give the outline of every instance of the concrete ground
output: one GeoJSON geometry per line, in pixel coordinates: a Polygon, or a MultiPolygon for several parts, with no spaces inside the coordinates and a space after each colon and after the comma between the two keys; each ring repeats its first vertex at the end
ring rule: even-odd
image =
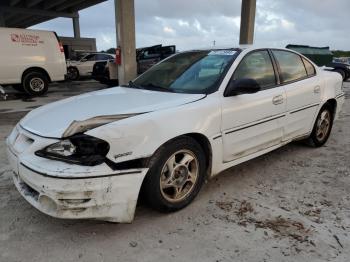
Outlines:
{"type": "Polygon", "coordinates": [[[299,143],[293,143],[256,159],[232,168],[205,184],[195,201],[185,209],[173,214],[160,214],[144,206],[138,206],[135,221],[131,224],[116,224],[94,221],[61,220],[44,215],[28,204],[17,192],[12,181],[10,168],[6,159],[4,139],[23,114],[22,109],[30,110],[40,104],[104,86],[97,86],[92,82],[78,86],[56,86],[56,91],[45,98],[37,98],[32,101],[13,100],[9,101],[0,101],[0,213],[0,261],[8,262],[17,261],[151,261],[324,261],[349,261],[350,253],[350,105],[350,83],[343,84],[347,99],[339,120],[335,124],[330,138],[327,144],[321,148],[314,149],[299,143]]]}

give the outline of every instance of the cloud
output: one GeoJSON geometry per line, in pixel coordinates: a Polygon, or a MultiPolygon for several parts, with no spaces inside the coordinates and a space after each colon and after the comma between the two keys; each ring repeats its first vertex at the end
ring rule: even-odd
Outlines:
{"type": "MultiPolygon", "coordinates": [[[[135,0],[136,26],[136,43],[137,47],[159,44],[169,45],[174,43],[179,50],[208,47],[215,41],[218,46],[237,46],[239,41],[240,9],[241,0],[146,0],[135,0]]],[[[344,0],[262,0],[258,0],[255,30],[255,41],[256,45],[275,46],[284,46],[289,43],[304,44],[319,46],[329,46],[333,49],[350,50],[350,31],[348,13],[350,9],[350,0],[344,0]]],[[[80,11],[81,36],[86,37],[96,37],[99,51],[115,45],[114,0],[110,0],[99,5],[80,11]]],[[[60,18],[35,26],[37,28],[55,30],[61,35],[73,36],[71,19],[60,18]]]]}

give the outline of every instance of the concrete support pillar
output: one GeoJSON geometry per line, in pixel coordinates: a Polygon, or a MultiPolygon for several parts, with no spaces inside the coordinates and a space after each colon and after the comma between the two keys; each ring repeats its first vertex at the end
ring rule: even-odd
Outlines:
{"type": "Polygon", "coordinates": [[[0,27],[5,27],[5,20],[4,15],[1,11],[0,13],[0,27]]]}
{"type": "Polygon", "coordinates": [[[117,47],[121,48],[121,65],[118,65],[118,79],[120,85],[125,84],[134,79],[137,75],[136,51],[135,34],[135,21],[134,0],[115,0],[116,29],[117,47]]]}
{"type": "Polygon", "coordinates": [[[241,15],[240,39],[239,43],[242,44],[253,44],[254,34],[255,17],[256,9],[256,0],[242,0],[241,15]]]}
{"type": "Polygon", "coordinates": [[[79,16],[75,17],[73,17],[72,20],[73,24],[74,38],[80,38],[80,29],[79,16]]]}

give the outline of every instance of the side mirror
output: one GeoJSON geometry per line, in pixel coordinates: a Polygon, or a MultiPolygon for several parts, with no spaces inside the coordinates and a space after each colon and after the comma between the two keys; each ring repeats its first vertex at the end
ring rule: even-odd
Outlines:
{"type": "Polygon", "coordinates": [[[226,97],[233,96],[241,94],[250,94],[258,92],[262,89],[261,88],[257,81],[255,79],[245,78],[241,78],[243,79],[231,80],[229,83],[225,91],[224,96],[226,97]]]}
{"type": "Polygon", "coordinates": [[[79,61],[81,62],[86,62],[88,60],[84,58],[79,61]]]}

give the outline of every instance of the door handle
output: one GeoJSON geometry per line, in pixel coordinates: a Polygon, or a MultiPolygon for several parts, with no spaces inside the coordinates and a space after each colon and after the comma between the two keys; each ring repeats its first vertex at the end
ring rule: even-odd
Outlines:
{"type": "Polygon", "coordinates": [[[320,86],[315,86],[314,89],[314,93],[316,94],[320,93],[320,86]]]}
{"type": "Polygon", "coordinates": [[[272,102],[274,105],[278,105],[283,103],[284,99],[282,95],[278,95],[274,97],[273,96],[272,102]]]}

